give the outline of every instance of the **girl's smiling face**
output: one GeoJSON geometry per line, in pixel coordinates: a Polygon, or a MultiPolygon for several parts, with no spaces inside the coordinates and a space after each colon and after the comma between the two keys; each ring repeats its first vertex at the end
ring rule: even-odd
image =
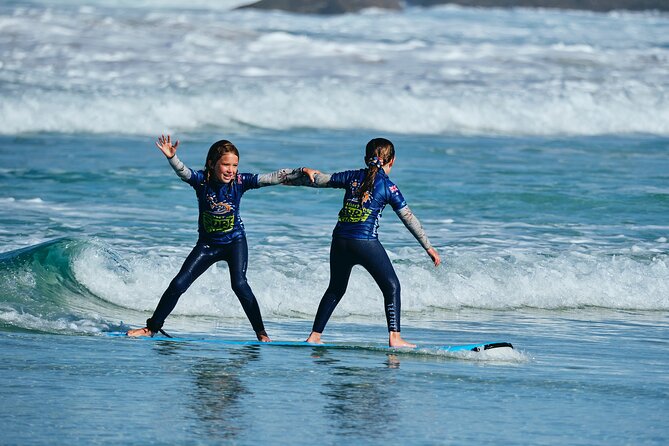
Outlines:
{"type": "Polygon", "coordinates": [[[220,182],[225,183],[229,183],[234,180],[237,174],[239,160],[238,156],[232,153],[225,153],[217,162],[213,167],[213,169],[216,179],[220,182]]]}

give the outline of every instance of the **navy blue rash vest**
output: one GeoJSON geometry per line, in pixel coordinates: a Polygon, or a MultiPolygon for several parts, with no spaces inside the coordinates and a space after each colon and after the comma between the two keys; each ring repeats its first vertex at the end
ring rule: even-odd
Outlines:
{"type": "Polygon", "coordinates": [[[257,174],[243,173],[238,173],[234,181],[227,184],[214,181],[206,182],[204,170],[194,171],[190,169],[192,173],[190,179],[184,181],[191,185],[195,191],[198,200],[199,212],[198,224],[199,242],[214,244],[227,244],[245,235],[244,225],[239,213],[241,197],[247,190],[260,188],[257,174]]]}
{"type": "Polygon", "coordinates": [[[408,205],[407,204],[399,189],[382,169],[378,170],[372,190],[365,194],[361,207],[359,202],[358,191],[364,180],[368,169],[361,169],[334,173],[331,177],[328,186],[334,188],[342,188],[346,190],[343,202],[343,206],[339,213],[338,221],[333,232],[334,237],[354,239],[378,239],[379,219],[386,204],[390,204],[393,210],[396,212],[408,205]]]}

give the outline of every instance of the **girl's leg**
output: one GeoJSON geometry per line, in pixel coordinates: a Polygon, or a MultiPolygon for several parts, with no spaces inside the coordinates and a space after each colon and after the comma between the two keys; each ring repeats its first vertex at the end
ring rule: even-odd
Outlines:
{"type": "Polygon", "coordinates": [[[387,323],[389,331],[400,331],[400,318],[401,302],[400,295],[401,289],[399,281],[387,254],[381,243],[375,240],[371,241],[359,241],[356,252],[361,264],[371,275],[383,293],[387,323]]]}
{"type": "Polygon", "coordinates": [[[356,241],[356,254],[360,260],[360,264],[370,273],[383,293],[384,299],[385,312],[389,334],[389,345],[392,347],[414,347],[416,346],[403,340],[400,335],[401,289],[399,280],[384,248],[378,240],[372,241],[356,241]]]}
{"type": "Polygon", "coordinates": [[[246,275],[248,260],[248,248],[246,238],[243,237],[232,242],[229,246],[229,251],[226,258],[229,268],[232,289],[238,298],[246,315],[250,322],[257,336],[258,340],[265,342],[271,341],[265,330],[259,306],[257,300],[252,291],[247,281],[246,275]]]}
{"type": "MultiPolygon", "coordinates": [[[[176,305],[180,297],[199,276],[203,273],[214,263],[218,260],[215,251],[202,244],[197,244],[193,249],[184,262],[179,272],[173,279],[161,298],[157,307],[154,312],[152,317],[147,320],[147,327],[150,332],[155,333],[161,329],[166,318],[172,311],[176,305]]],[[[130,330],[127,335],[134,336],[151,335],[151,333],[141,332],[143,329],[137,330],[130,330]]]]}
{"type": "Polygon", "coordinates": [[[327,289],[320,302],[315,318],[311,334],[307,340],[307,342],[319,343],[321,334],[334,310],[346,291],[352,268],[355,263],[352,255],[347,251],[347,240],[341,239],[333,238],[331,246],[330,259],[330,281],[327,289]]]}

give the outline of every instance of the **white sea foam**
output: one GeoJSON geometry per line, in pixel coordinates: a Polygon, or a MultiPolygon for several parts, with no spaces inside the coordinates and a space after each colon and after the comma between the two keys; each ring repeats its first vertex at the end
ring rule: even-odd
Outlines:
{"type": "Polygon", "coordinates": [[[7,38],[0,40],[0,107],[1,133],[70,132],[153,134],[159,130],[235,129],[241,125],[274,129],[309,128],[342,129],[362,128],[405,133],[577,134],[642,133],[669,135],[669,42],[666,31],[669,21],[665,15],[635,14],[598,15],[529,10],[479,10],[442,8],[332,17],[318,17],[250,11],[229,11],[205,1],[192,8],[190,3],[171,1],[167,10],[155,5],[111,5],[102,1],[89,6],[73,1],[60,6],[0,8],[0,29],[7,38]]]}
{"type": "MultiPolygon", "coordinates": [[[[420,313],[442,310],[455,311],[465,308],[504,310],[528,307],[550,310],[589,307],[638,310],[669,310],[669,263],[666,256],[644,261],[621,257],[603,257],[566,254],[551,258],[522,255],[500,258],[484,259],[470,255],[450,257],[445,265],[436,269],[422,262],[417,264],[405,258],[394,258],[395,266],[402,285],[402,311],[420,313]]],[[[77,279],[102,299],[132,310],[153,311],[160,296],[180,267],[184,256],[156,257],[132,257],[124,259],[125,267],[120,269],[115,261],[110,263],[106,253],[96,248],[89,248],[73,263],[77,279]]],[[[328,283],[329,267],[324,259],[312,259],[306,254],[298,256],[273,257],[274,264],[261,260],[250,267],[248,278],[264,313],[280,318],[311,318],[328,283]]],[[[241,307],[230,288],[227,265],[222,264],[213,267],[197,280],[181,299],[174,312],[178,315],[244,318],[241,307]]],[[[377,286],[366,272],[356,267],[353,272],[347,293],[337,308],[334,318],[360,317],[383,318],[383,298],[377,286]]]]}
{"type": "Polygon", "coordinates": [[[5,124],[0,131],[7,134],[41,131],[54,132],[113,133],[152,134],[159,128],[169,132],[216,128],[234,130],[244,126],[275,129],[308,128],[341,129],[372,129],[385,132],[430,134],[465,134],[488,133],[519,135],[639,133],[669,134],[669,103],[646,91],[609,92],[608,97],[597,98],[590,93],[579,91],[568,92],[544,90],[539,98],[536,92],[502,92],[492,95],[490,91],[445,91],[430,97],[421,97],[393,86],[379,87],[370,92],[367,86],[333,85],[329,82],[301,85],[298,93],[292,90],[294,86],[263,81],[239,91],[219,91],[214,94],[170,95],[169,105],[163,106],[161,98],[130,95],[105,98],[92,98],[84,94],[46,93],[36,97],[7,98],[0,107],[0,114],[5,124]],[[383,105],[384,113],[377,113],[383,105]]]}
{"type": "Polygon", "coordinates": [[[111,325],[101,320],[89,317],[73,318],[64,318],[51,319],[22,312],[9,308],[4,309],[0,307],[0,322],[27,329],[50,332],[71,333],[99,333],[103,331],[109,331],[111,325]]]}

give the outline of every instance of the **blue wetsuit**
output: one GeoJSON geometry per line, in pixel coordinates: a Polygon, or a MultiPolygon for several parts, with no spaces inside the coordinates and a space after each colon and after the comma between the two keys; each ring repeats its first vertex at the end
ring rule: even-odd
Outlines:
{"type": "Polygon", "coordinates": [[[180,297],[201,274],[217,261],[226,261],[229,268],[232,289],[238,298],[255,332],[264,334],[264,327],[258,303],[246,279],[248,259],[248,248],[243,224],[239,214],[240,202],[243,194],[248,190],[280,183],[292,177],[301,176],[301,169],[286,170],[260,175],[245,173],[238,174],[235,180],[228,184],[220,183],[214,180],[207,182],[203,171],[195,171],[185,166],[176,156],[169,160],[173,168],[181,179],[191,185],[196,192],[199,210],[198,227],[199,237],[196,245],[186,259],[181,269],[164,292],[152,317],[147,320],[147,327],[154,333],[159,331],[167,317],[175,307],[180,297]]]}
{"type": "Polygon", "coordinates": [[[313,331],[322,333],[330,317],[346,290],[353,266],[360,265],[368,271],[383,293],[388,331],[400,332],[400,283],[385,250],[379,241],[377,233],[381,214],[386,204],[390,204],[394,211],[399,213],[407,205],[400,191],[381,168],[378,172],[372,190],[365,194],[361,205],[358,195],[358,191],[365,177],[367,169],[335,173],[331,175],[325,187],[340,188],[346,189],[342,208],[339,213],[338,222],[334,229],[330,257],[330,280],[329,285],[320,303],[313,326],[313,331]]]}

